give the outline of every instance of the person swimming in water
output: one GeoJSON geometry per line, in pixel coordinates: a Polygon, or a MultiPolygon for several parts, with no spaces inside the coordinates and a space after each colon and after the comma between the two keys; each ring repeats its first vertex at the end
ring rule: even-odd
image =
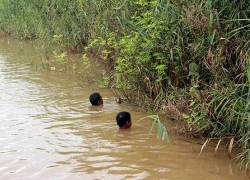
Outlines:
{"type": "Polygon", "coordinates": [[[103,105],[103,100],[101,95],[99,94],[101,93],[95,92],[97,93],[92,93],[89,98],[90,103],[95,106],[103,105]]]}
{"type": "Polygon", "coordinates": [[[127,129],[131,127],[132,123],[131,114],[129,112],[125,111],[121,112],[119,112],[116,116],[117,125],[118,125],[120,129],[127,129]]]}

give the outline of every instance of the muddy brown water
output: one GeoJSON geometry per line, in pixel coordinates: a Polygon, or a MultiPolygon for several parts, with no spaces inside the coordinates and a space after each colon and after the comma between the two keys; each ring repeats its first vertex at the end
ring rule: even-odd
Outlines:
{"type": "Polygon", "coordinates": [[[215,154],[213,148],[206,147],[203,153],[199,156],[201,145],[182,140],[170,134],[170,144],[156,139],[156,133],[149,134],[151,120],[136,121],[148,115],[139,108],[126,103],[116,105],[113,94],[108,90],[98,88],[91,84],[73,79],[62,73],[51,72],[30,66],[30,62],[37,58],[38,51],[31,43],[11,41],[3,37],[0,41],[0,179],[122,179],[247,179],[244,172],[240,170],[235,162],[227,158],[226,149],[222,148],[215,154]],[[115,120],[116,113],[124,110],[129,111],[132,116],[133,124],[131,130],[118,130],[115,120]],[[89,94],[95,91],[99,91],[104,99],[104,107],[92,107],[88,100],[89,94]]]}

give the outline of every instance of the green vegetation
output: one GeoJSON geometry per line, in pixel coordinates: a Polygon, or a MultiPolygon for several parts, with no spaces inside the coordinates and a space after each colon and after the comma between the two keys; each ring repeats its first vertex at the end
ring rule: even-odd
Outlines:
{"type": "Polygon", "coordinates": [[[161,121],[159,117],[159,115],[153,113],[151,116],[147,116],[143,118],[142,118],[135,123],[139,123],[141,121],[145,119],[148,119],[149,118],[153,120],[152,127],[151,125],[150,133],[151,133],[156,122],[157,124],[157,139],[161,139],[162,141],[165,140],[169,143],[170,143],[169,136],[168,137],[168,132],[165,126],[161,121]]]}
{"type": "Polygon", "coordinates": [[[240,164],[247,166],[250,162],[249,158],[250,136],[250,110],[249,106],[250,86],[250,71],[249,67],[250,55],[250,0],[192,0],[188,1],[180,0],[113,0],[80,0],[74,1],[46,0],[42,1],[22,0],[0,0],[0,31],[24,39],[35,39],[46,48],[52,46],[57,44],[56,50],[52,48],[47,48],[47,52],[53,56],[45,60],[51,70],[56,70],[54,62],[63,62],[59,70],[65,70],[68,63],[66,51],[81,52],[83,56],[83,63],[88,64],[88,54],[95,54],[107,68],[102,85],[109,87],[121,89],[129,99],[157,112],[171,112],[173,118],[184,123],[187,130],[200,135],[204,135],[208,138],[217,138],[238,147],[243,151],[238,157],[240,164]],[[60,44],[54,41],[60,36],[60,44]]]}

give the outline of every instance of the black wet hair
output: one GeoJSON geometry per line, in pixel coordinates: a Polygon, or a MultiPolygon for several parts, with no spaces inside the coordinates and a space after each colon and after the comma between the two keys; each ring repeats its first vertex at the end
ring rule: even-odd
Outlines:
{"type": "Polygon", "coordinates": [[[123,111],[124,112],[119,112],[116,117],[117,124],[120,128],[124,126],[126,123],[131,121],[131,116],[129,112],[123,111]]]}
{"type": "Polygon", "coordinates": [[[96,92],[96,93],[91,94],[89,98],[89,102],[90,101],[92,105],[98,105],[98,101],[102,99],[100,98],[102,98],[100,94],[96,92]]]}

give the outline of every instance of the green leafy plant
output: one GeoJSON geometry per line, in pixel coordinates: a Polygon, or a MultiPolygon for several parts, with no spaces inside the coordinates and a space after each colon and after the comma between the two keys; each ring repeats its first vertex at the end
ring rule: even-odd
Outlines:
{"type": "Polygon", "coordinates": [[[157,139],[161,139],[162,141],[165,140],[169,143],[170,143],[168,132],[165,126],[166,125],[163,125],[159,117],[160,116],[156,114],[152,114],[154,115],[143,117],[145,118],[142,118],[135,123],[139,123],[141,121],[145,119],[152,119],[153,121],[153,122],[150,129],[150,133],[151,133],[153,129],[155,124],[157,124],[158,129],[157,130],[157,139]]]}

